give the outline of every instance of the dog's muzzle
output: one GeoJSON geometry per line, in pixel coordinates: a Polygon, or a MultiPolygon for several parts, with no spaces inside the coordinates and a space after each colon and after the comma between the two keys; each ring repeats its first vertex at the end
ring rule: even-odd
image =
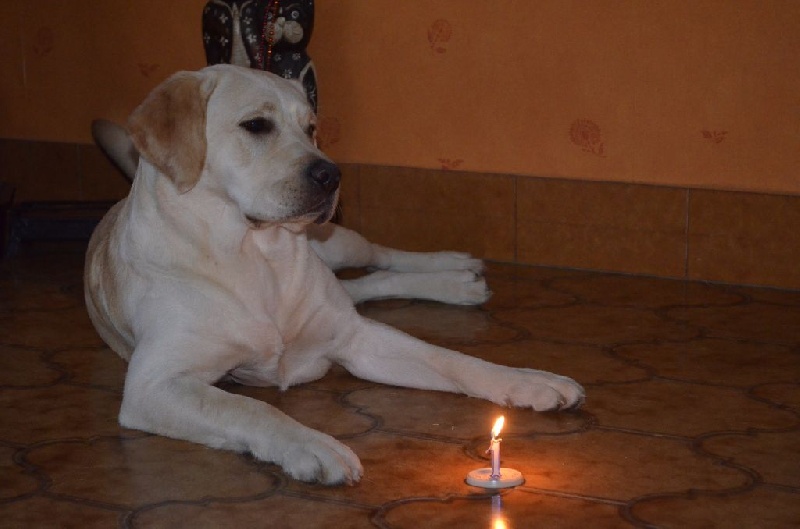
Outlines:
{"type": "Polygon", "coordinates": [[[307,176],[319,186],[325,193],[330,194],[336,191],[339,186],[341,178],[341,173],[339,169],[335,164],[323,159],[318,159],[307,167],[306,172],[307,176]]]}

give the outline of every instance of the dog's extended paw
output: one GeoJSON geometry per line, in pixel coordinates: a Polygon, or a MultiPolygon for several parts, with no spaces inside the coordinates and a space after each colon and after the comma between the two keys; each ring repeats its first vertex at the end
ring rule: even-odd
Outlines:
{"type": "Polygon", "coordinates": [[[297,480],[308,482],[317,482],[327,485],[344,484],[352,484],[359,481],[363,473],[363,468],[356,454],[348,447],[327,434],[308,428],[304,428],[280,440],[281,446],[275,447],[269,451],[278,456],[265,458],[279,464],[288,475],[297,480]]]}
{"type": "Polygon", "coordinates": [[[484,263],[481,259],[477,259],[466,253],[444,251],[430,254],[430,271],[462,270],[472,272],[476,274],[482,274],[485,267],[484,263]]]}
{"type": "Polygon", "coordinates": [[[504,404],[516,407],[529,407],[537,411],[547,411],[579,408],[585,399],[585,392],[582,386],[570,378],[542,371],[522,368],[515,368],[515,376],[508,377],[508,384],[504,393],[499,400],[504,404]]]}
{"type": "Polygon", "coordinates": [[[450,271],[437,273],[438,278],[431,287],[431,292],[436,293],[437,300],[450,304],[465,305],[478,305],[487,301],[491,296],[491,292],[488,287],[484,278],[471,271],[465,270],[463,271],[450,271]]]}

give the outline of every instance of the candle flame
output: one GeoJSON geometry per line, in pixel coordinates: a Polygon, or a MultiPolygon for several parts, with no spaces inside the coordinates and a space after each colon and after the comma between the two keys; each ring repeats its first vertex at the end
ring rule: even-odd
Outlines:
{"type": "Polygon", "coordinates": [[[499,517],[497,518],[493,518],[492,521],[492,529],[508,529],[508,526],[504,518],[499,517]]]}
{"type": "Polygon", "coordinates": [[[504,416],[500,416],[495,422],[493,427],[492,430],[492,437],[495,438],[499,435],[503,427],[504,423],[504,416]]]}

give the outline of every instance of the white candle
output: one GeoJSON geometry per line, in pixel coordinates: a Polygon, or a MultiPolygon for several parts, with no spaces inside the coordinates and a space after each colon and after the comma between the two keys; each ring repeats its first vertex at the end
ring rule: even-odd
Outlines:
{"type": "Polygon", "coordinates": [[[496,421],[492,430],[492,437],[490,446],[487,452],[491,452],[491,475],[492,479],[498,479],[500,476],[500,442],[503,440],[498,438],[504,424],[504,416],[500,416],[496,421]]]}
{"type": "Polygon", "coordinates": [[[489,448],[486,452],[491,452],[491,467],[477,469],[468,473],[466,482],[470,485],[491,489],[505,488],[520,485],[524,482],[524,478],[520,472],[514,469],[500,467],[500,442],[503,440],[498,437],[504,425],[504,417],[500,416],[496,421],[492,430],[492,436],[489,448]]]}

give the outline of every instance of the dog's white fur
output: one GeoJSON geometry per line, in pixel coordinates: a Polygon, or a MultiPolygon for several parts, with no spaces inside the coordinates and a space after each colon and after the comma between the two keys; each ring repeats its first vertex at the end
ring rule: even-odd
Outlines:
{"type": "Polygon", "coordinates": [[[310,129],[315,119],[299,84],[263,72],[221,64],[196,72],[179,72],[154,90],[129,118],[128,136],[108,124],[99,124],[94,132],[124,170],[141,154],[130,194],[107,214],[90,240],[85,269],[86,304],[100,336],[129,363],[119,420],[121,425],[221,448],[250,452],[257,458],[279,464],[293,478],[330,484],[359,481],[363,470],[355,453],[334,438],[305,426],[263,402],[223,391],[213,384],[224,378],[251,385],[287,387],[322,377],[333,363],[341,365],[358,377],[394,385],[462,393],[501,404],[547,410],[580,406],[584,393],[572,379],[540,371],[499,366],[420,341],[397,330],[359,316],[352,303],[366,297],[429,297],[460,303],[480,303],[487,295],[484,282],[476,276],[481,261],[453,253],[415,254],[374,246],[353,232],[324,222],[331,216],[339,191],[324,190],[308,176],[308,167],[327,158],[316,148],[310,129]],[[371,266],[388,270],[343,285],[330,269],[345,266],[371,266]],[[255,119],[273,126],[272,130],[252,132],[244,126],[255,119]]]}

